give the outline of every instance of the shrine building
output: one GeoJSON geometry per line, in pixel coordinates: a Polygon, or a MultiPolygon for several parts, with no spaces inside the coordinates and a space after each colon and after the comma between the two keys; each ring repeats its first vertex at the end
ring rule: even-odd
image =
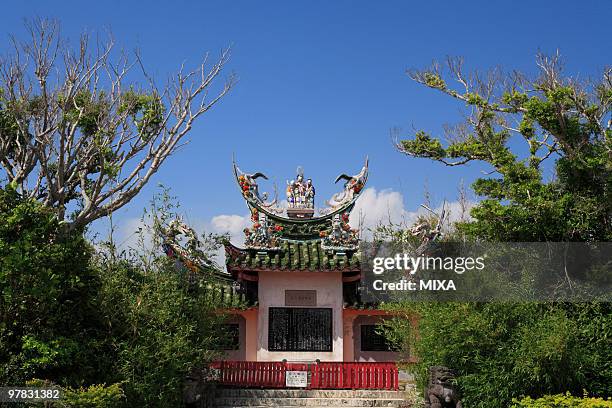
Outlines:
{"type": "Polygon", "coordinates": [[[315,189],[311,179],[305,179],[300,169],[293,180],[287,181],[286,192],[287,206],[280,207],[277,199],[267,201],[267,194],[259,192],[258,179],[268,179],[263,173],[244,173],[234,164],[234,173],[241,193],[251,213],[252,226],[244,230],[245,238],[244,248],[228,242],[225,246],[227,272],[248,304],[246,308],[229,310],[233,317],[229,321],[237,340],[234,349],[227,351],[226,359],[234,361],[341,362],[395,362],[400,357],[381,334],[378,325],[388,314],[375,305],[362,303],[360,296],[361,273],[358,231],[349,225],[349,215],[365,186],[368,175],[368,159],[359,173],[352,176],[342,174],[335,180],[343,182],[342,190],[327,201],[324,208],[315,209],[315,189]]]}

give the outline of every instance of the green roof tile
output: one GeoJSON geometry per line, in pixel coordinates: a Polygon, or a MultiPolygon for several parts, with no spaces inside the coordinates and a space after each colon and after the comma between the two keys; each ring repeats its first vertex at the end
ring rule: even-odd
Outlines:
{"type": "Polygon", "coordinates": [[[359,251],[344,251],[326,250],[321,248],[321,240],[314,240],[294,241],[282,240],[278,249],[259,250],[247,248],[241,249],[231,246],[232,250],[228,251],[226,261],[228,268],[286,270],[344,270],[349,269],[354,270],[359,268],[359,251]]]}

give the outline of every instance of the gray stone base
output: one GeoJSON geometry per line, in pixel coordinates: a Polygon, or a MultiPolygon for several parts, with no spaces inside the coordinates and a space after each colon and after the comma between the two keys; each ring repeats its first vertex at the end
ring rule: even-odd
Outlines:
{"type": "Polygon", "coordinates": [[[359,390],[310,390],[298,389],[294,390],[284,389],[249,389],[217,388],[215,402],[217,408],[242,407],[400,407],[407,408],[413,405],[407,405],[407,395],[405,391],[359,390]]]}

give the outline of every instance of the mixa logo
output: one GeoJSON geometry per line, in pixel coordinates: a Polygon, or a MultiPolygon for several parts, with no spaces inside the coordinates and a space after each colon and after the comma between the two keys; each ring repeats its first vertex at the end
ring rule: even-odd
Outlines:
{"type": "Polygon", "coordinates": [[[397,282],[385,282],[381,280],[375,280],[372,284],[373,289],[377,291],[416,291],[420,290],[435,291],[455,291],[456,287],[453,280],[420,280],[417,282],[403,279],[397,282]]]}
{"type": "Polygon", "coordinates": [[[419,290],[441,290],[445,291],[450,290],[456,290],[456,288],[453,280],[419,280],[419,290]]]}

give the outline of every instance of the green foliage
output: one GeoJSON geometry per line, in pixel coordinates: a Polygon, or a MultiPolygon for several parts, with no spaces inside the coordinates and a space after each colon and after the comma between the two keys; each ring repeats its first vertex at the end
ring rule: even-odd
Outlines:
{"type": "Polygon", "coordinates": [[[537,399],[533,399],[530,397],[526,397],[520,400],[513,400],[513,404],[510,408],[608,408],[612,407],[612,401],[608,399],[606,400],[599,398],[591,398],[587,396],[581,398],[573,396],[569,393],[564,394],[548,395],[537,399]]]}
{"type": "Polygon", "coordinates": [[[54,402],[48,401],[44,403],[36,403],[28,404],[28,406],[32,406],[50,408],[113,408],[121,405],[125,403],[125,396],[123,392],[121,383],[117,383],[107,386],[104,384],[97,384],[86,387],[73,388],[69,387],[59,387],[51,382],[37,379],[32,379],[25,384],[31,387],[60,388],[62,392],[62,396],[61,400],[54,402]]]}
{"type": "MultiPolygon", "coordinates": [[[[42,378],[64,388],[68,406],[88,407],[125,406],[167,407],[180,405],[184,378],[193,368],[199,368],[219,354],[218,350],[225,339],[221,322],[225,317],[216,312],[220,305],[209,288],[211,284],[209,275],[194,276],[189,281],[184,270],[178,268],[155,247],[147,253],[139,252],[117,254],[112,245],[110,251],[102,251],[95,254],[80,232],[69,232],[52,211],[33,200],[23,198],[12,188],[0,191],[0,370],[0,383],[20,385],[33,378],[42,378]]],[[[156,216],[166,220],[168,206],[156,207],[156,216]]],[[[200,250],[207,252],[215,248],[211,247],[200,250]]]]}
{"type": "Polygon", "coordinates": [[[432,88],[440,89],[442,90],[446,89],[446,84],[444,80],[438,74],[431,72],[426,72],[424,75],[426,85],[432,88]]]}
{"type": "Polygon", "coordinates": [[[427,367],[443,364],[454,369],[465,406],[476,408],[506,407],[508,401],[526,395],[541,395],[569,391],[580,394],[584,388],[594,395],[608,396],[612,394],[612,351],[608,345],[612,334],[612,308],[609,303],[577,304],[503,303],[449,303],[422,303],[398,304],[389,307],[403,314],[412,313],[419,316],[418,334],[414,334],[408,319],[400,318],[388,321],[386,328],[390,338],[405,342],[412,353],[419,357],[419,362],[413,367],[420,385],[424,386],[427,380],[427,367]]]}
{"type": "MultiPolygon", "coordinates": [[[[106,93],[102,91],[95,93],[89,90],[82,90],[69,99],[62,95],[58,95],[58,104],[63,110],[63,116],[61,126],[66,129],[75,125],[84,138],[90,139],[96,148],[95,153],[98,164],[93,170],[95,172],[100,171],[105,175],[112,179],[117,177],[121,169],[117,162],[117,158],[112,143],[116,134],[119,130],[117,127],[122,120],[117,120],[116,116],[131,118],[138,133],[144,142],[148,142],[152,137],[159,133],[165,109],[160,98],[156,95],[128,90],[122,96],[122,100],[116,112],[112,109],[113,104],[106,93]]],[[[15,114],[7,110],[6,114],[15,114]]],[[[30,105],[34,101],[28,101],[30,105]]]]}
{"type": "MultiPolygon", "coordinates": [[[[606,242],[612,240],[612,130],[610,124],[612,109],[611,70],[605,70],[602,81],[592,85],[561,77],[558,59],[540,57],[539,64],[542,68],[541,76],[533,82],[515,74],[497,82],[496,76],[469,76],[474,82],[464,80],[460,60],[449,60],[449,70],[466,90],[458,91],[449,88],[441,75],[426,71],[411,75],[416,81],[441,91],[464,104],[470,115],[465,124],[455,127],[445,143],[420,130],[413,139],[399,142],[400,150],[411,156],[435,160],[450,166],[462,165],[477,160],[488,164],[493,171],[473,184],[474,192],[482,198],[471,211],[472,221],[459,223],[452,234],[455,238],[497,242],[566,241],[606,242]],[[555,178],[545,177],[543,162],[551,157],[555,178]],[[527,144],[527,155],[511,141],[522,140],[527,144]]],[[[571,392],[579,396],[585,388],[591,396],[612,396],[612,308],[609,303],[496,303],[486,304],[466,303],[400,304],[388,306],[402,315],[419,316],[418,333],[414,333],[408,319],[400,318],[388,321],[387,335],[421,359],[414,368],[423,386],[427,368],[436,365],[445,365],[455,370],[465,407],[504,407],[514,398],[571,392]]],[[[536,402],[528,399],[515,406],[605,406],[592,399],[579,400],[554,394],[536,402]]],[[[568,275],[570,279],[582,271],[575,267],[568,275]]],[[[527,285],[537,285],[528,279],[527,285]]]]}
{"type": "Polygon", "coordinates": [[[66,233],[51,210],[45,208],[35,201],[21,198],[11,187],[0,191],[0,287],[2,294],[0,302],[0,384],[21,384],[33,376],[48,376],[63,382],[85,381],[94,375],[96,363],[88,358],[90,341],[95,341],[96,307],[94,295],[100,283],[89,264],[92,250],[80,233],[66,233]]]}
{"type": "Polygon", "coordinates": [[[62,403],[70,407],[95,408],[113,408],[119,406],[124,400],[124,395],[120,384],[116,383],[109,386],[101,385],[94,385],[87,387],[81,387],[77,389],[68,388],[64,390],[64,399],[62,403]]]}
{"type": "Polygon", "coordinates": [[[147,140],[157,134],[162,123],[165,110],[161,99],[156,95],[139,92],[132,90],[128,90],[122,97],[122,102],[118,110],[118,114],[127,114],[132,118],[140,134],[147,140]]]}
{"type": "MultiPolygon", "coordinates": [[[[612,109],[610,81],[611,70],[606,71],[602,81],[593,85],[581,84],[574,80],[562,77],[556,59],[539,58],[543,76],[534,81],[517,80],[511,76],[507,80],[483,82],[473,87],[466,83],[467,90],[462,93],[448,88],[442,76],[426,71],[412,77],[427,86],[437,89],[462,102],[472,114],[463,126],[458,126],[445,143],[419,130],[413,139],[400,141],[400,150],[411,156],[432,159],[450,165],[460,165],[476,160],[489,164],[495,176],[479,178],[473,185],[475,192],[484,199],[472,209],[473,222],[460,225],[461,232],[471,237],[494,241],[612,241],[612,130],[609,125],[612,109]],[[553,158],[556,178],[552,180],[544,176],[542,162],[549,158],[553,158]],[[527,145],[527,155],[512,152],[517,145],[509,142],[521,138],[527,145]],[[512,129],[511,123],[519,123],[518,128],[512,129]],[[515,84],[510,88],[505,87],[505,83],[515,84]]],[[[449,68],[461,80],[460,64],[449,62],[449,68]]]]}
{"type": "Polygon", "coordinates": [[[14,114],[11,112],[9,103],[4,96],[4,90],[0,89],[0,134],[6,135],[7,139],[12,143],[8,143],[8,147],[6,154],[8,158],[14,158],[14,150],[9,146],[13,143],[18,143],[17,142],[23,143],[27,141],[29,135],[25,136],[22,132],[19,131],[19,126],[14,114]]]}
{"type": "Polygon", "coordinates": [[[62,337],[57,338],[47,342],[38,340],[29,334],[22,337],[23,368],[26,370],[37,370],[56,365],[68,363],[70,358],[74,355],[78,347],[78,345],[75,340],[62,337]]]}
{"type": "Polygon", "coordinates": [[[401,142],[404,149],[409,150],[420,156],[435,159],[440,159],[446,156],[446,151],[444,150],[440,141],[436,139],[432,139],[430,135],[420,130],[416,135],[414,140],[405,140],[401,142]]]}
{"type": "Polygon", "coordinates": [[[73,97],[69,99],[60,95],[58,99],[59,105],[64,109],[64,113],[62,125],[66,127],[76,124],[85,137],[91,137],[104,130],[104,125],[107,121],[110,114],[110,103],[106,99],[106,94],[102,91],[96,94],[88,90],[81,90],[73,97]]]}
{"type": "MultiPolygon", "coordinates": [[[[93,262],[101,280],[100,292],[98,296],[103,324],[106,329],[110,353],[113,357],[113,364],[103,382],[107,383],[122,382],[127,406],[165,407],[170,406],[181,406],[183,382],[190,370],[202,368],[209,360],[219,357],[221,347],[227,336],[221,324],[225,317],[216,311],[220,308],[219,297],[214,297],[213,278],[206,274],[190,275],[185,268],[177,268],[174,260],[168,258],[158,249],[161,245],[156,230],[177,217],[178,204],[166,188],[161,193],[155,196],[142,219],[143,228],[138,232],[139,248],[133,248],[126,252],[117,253],[112,239],[102,244],[103,250],[99,251],[93,262]],[[152,239],[153,247],[145,245],[148,238],[152,239]]],[[[204,240],[206,244],[198,248],[198,254],[204,259],[209,259],[218,246],[209,235],[204,240]]]]}
{"type": "Polygon", "coordinates": [[[153,268],[145,269],[135,266],[135,262],[125,259],[102,258],[97,262],[102,280],[100,299],[109,338],[112,342],[112,354],[115,361],[110,381],[125,381],[125,393],[131,406],[163,407],[180,405],[183,380],[189,371],[218,356],[217,345],[221,340],[220,323],[223,317],[214,313],[215,305],[203,294],[206,284],[202,281],[194,287],[186,282],[184,271],[177,271],[173,263],[160,259],[153,268]]]}
{"type": "MultiPolygon", "coordinates": [[[[95,93],[89,90],[81,90],[70,99],[58,94],[58,103],[63,110],[63,116],[62,127],[76,125],[84,137],[105,136],[113,136],[116,129],[110,127],[112,116],[117,115],[131,117],[139,133],[146,140],[159,132],[165,110],[161,99],[155,94],[149,94],[145,92],[138,92],[131,89],[121,95],[121,101],[115,113],[108,95],[103,90],[95,93]]],[[[32,115],[36,114],[37,100],[35,96],[32,100],[25,101],[30,108],[26,110],[32,115]]]]}

